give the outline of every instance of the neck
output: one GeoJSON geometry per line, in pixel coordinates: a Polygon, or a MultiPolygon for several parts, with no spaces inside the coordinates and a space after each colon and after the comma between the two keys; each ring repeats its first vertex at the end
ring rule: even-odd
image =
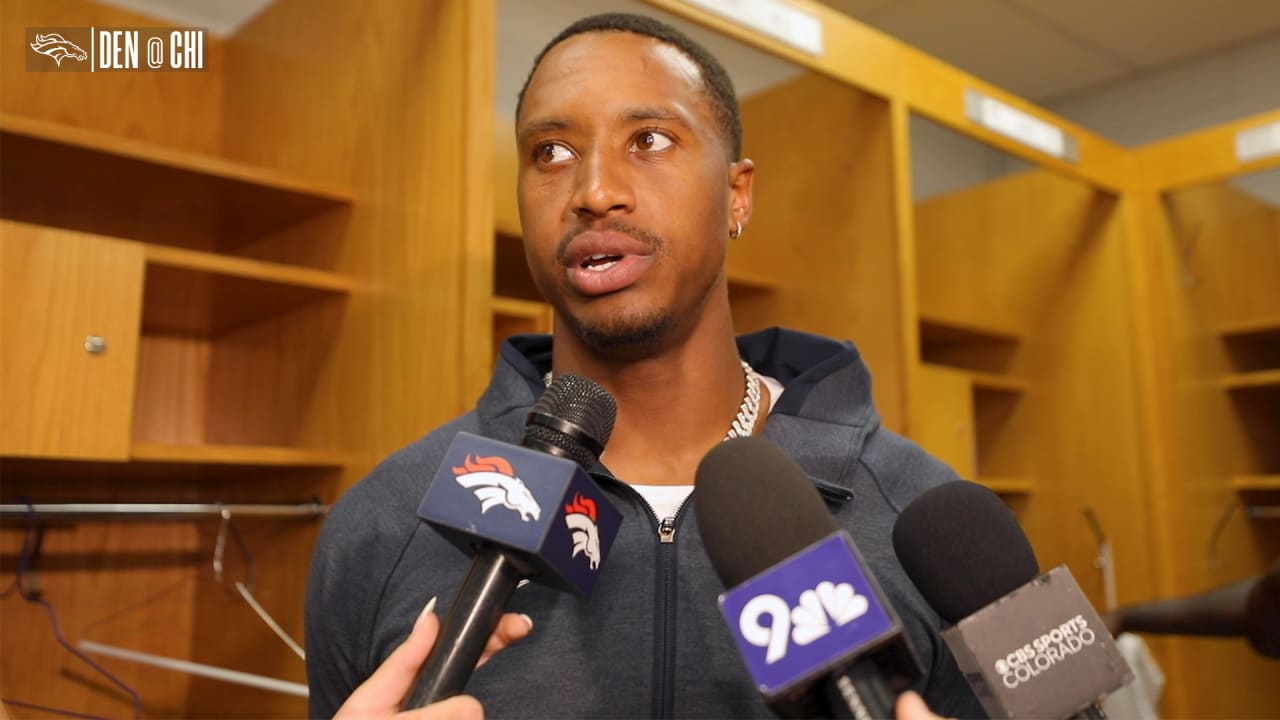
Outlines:
{"type": "Polygon", "coordinates": [[[613,395],[618,405],[617,419],[603,461],[618,478],[634,484],[692,484],[695,469],[702,456],[725,437],[743,401],[745,384],[726,303],[723,312],[705,312],[694,331],[648,356],[623,360],[603,355],[585,347],[560,321],[556,325],[553,373],[577,373],[593,379],[613,395]]]}

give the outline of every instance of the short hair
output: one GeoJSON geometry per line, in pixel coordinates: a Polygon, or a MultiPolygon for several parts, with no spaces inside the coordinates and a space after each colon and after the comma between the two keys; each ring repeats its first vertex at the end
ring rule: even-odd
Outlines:
{"type": "Polygon", "coordinates": [[[725,69],[706,49],[672,26],[649,17],[634,14],[613,12],[590,16],[577,21],[565,28],[544,47],[534,60],[533,65],[517,97],[516,114],[518,118],[529,82],[547,53],[562,42],[577,35],[593,32],[627,32],[654,39],[677,48],[699,68],[707,95],[712,105],[715,119],[729,147],[732,161],[741,158],[742,130],[737,97],[731,80],[725,69]]]}

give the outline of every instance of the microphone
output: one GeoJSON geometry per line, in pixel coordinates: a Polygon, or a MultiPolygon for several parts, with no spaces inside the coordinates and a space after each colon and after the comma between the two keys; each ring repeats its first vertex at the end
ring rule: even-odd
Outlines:
{"type": "Polygon", "coordinates": [[[617,409],[614,399],[596,383],[576,375],[560,375],[542,395],[528,417],[521,447],[467,433],[459,433],[451,444],[419,508],[418,515],[466,553],[474,553],[474,560],[442,623],[438,638],[401,709],[417,708],[461,693],[518,583],[526,577],[588,597],[620,526],[621,514],[584,471],[597,460],[612,431],[617,409]]]}
{"type": "Polygon", "coordinates": [[[714,568],[728,590],[719,596],[719,607],[757,688],[771,708],[782,717],[892,718],[895,698],[921,676],[919,666],[898,619],[848,534],[839,529],[806,473],[781,450],[763,439],[748,437],[725,441],[707,453],[696,473],[696,521],[714,568]]]}
{"type": "Polygon", "coordinates": [[[993,718],[1105,718],[1095,703],[1134,678],[1132,671],[1118,651],[1107,629],[1064,564],[1042,575],[1033,551],[1012,513],[994,493],[975,483],[957,481],[934,487],[917,497],[900,515],[893,530],[893,547],[909,577],[940,616],[954,625],[941,634],[983,706],[993,718]]]}
{"type": "Polygon", "coordinates": [[[1246,599],[1244,635],[1252,649],[1259,654],[1269,658],[1280,659],[1280,561],[1277,561],[1255,582],[1246,599]]]}
{"type": "Polygon", "coordinates": [[[1280,658],[1280,562],[1276,562],[1261,575],[1187,597],[1163,599],[1118,608],[1106,614],[1109,625],[1119,634],[1124,632],[1245,638],[1254,651],[1266,657],[1280,658]]]}

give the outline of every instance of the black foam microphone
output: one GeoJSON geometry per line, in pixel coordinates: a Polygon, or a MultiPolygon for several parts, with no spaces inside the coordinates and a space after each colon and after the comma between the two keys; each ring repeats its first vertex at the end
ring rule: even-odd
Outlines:
{"type": "Polygon", "coordinates": [[[1102,717],[1096,702],[1134,678],[1131,670],[1116,648],[1113,639],[1064,564],[1041,576],[1033,550],[1010,510],[994,493],[975,483],[960,481],[937,486],[920,495],[900,514],[893,531],[893,546],[909,577],[942,618],[954,625],[941,633],[981,703],[993,718],[1055,718],[1102,717]]]}
{"type": "Polygon", "coordinates": [[[728,440],[706,454],[697,471],[695,512],[698,527],[714,568],[728,589],[719,599],[720,609],[758,689],[772,709],[783,717],[891,718],[896,697],[921,676],[919,666],[895,613],[846,532],[840,531],[812,482],[794,461],[766,440],[751,437],[728,440]]]}
{"type": "Polygon", "coordinates": [[[1246,600],[1244,627],[1244,635],[1251,647],[1258,653],[1269,658],[1280,659],[1280,560],[1256,581],[1249,593],[1246,600]]]}
{"type": "Polygon", "coordinates": [[[460,432],[448,450],[419,508],[419,515],[463,551],[474,554],[473,561],[442,622],[439,636],[402,707],[409,710],[461,693],[518,583],[526,577],[586,596],[592,589],[621,522],[621,515],[585,472],[598,458],[611,433],[616,414],[615,400],[594,382],[578,376],[562,374],[545,391],[527,418],[522,447],[460,432]]]}

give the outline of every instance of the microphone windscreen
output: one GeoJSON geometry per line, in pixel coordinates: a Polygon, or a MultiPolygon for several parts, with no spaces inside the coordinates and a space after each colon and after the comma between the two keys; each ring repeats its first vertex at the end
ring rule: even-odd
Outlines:
{"type": "Polygon", "coordinates": [[[837,526],[811,481],[800,466],[774,445],[760,438],[746,437],[727,440],[707,453],[697,469],[695,513],[698,528],[713,566],[726,587],[731,588],[781,562],[790,556],[837,531],[837,526]]]}
{"type": "Polygon", "coordinates": [[[593,380],[577,375],[566,374],[557,376],[539,398],[528,418],[525,431],[525,444],[532,442],[547,450],[558,449],[569,459],[587,469],[591,468],[611,436],[617,410],[614,398],[593,380]]]}
{"type": "Polygon", "coordinates": [[[1247,596],[1245,616],[1245,637],[1252,648],[1263,656],[1280,659],[1280,562],[1277,562],[1257,581],[1247,596]]]}
{"type": "Polygon", "coordinates": [[[902,511],[893,529],[893,545],[900,562],[927,602],[947,621],[954,624],[1039,576],[1039,566],[1028,540],[1011,512],[993,492],[975,483],[956,481],[934,487],[919,496],[902,511]]]}

